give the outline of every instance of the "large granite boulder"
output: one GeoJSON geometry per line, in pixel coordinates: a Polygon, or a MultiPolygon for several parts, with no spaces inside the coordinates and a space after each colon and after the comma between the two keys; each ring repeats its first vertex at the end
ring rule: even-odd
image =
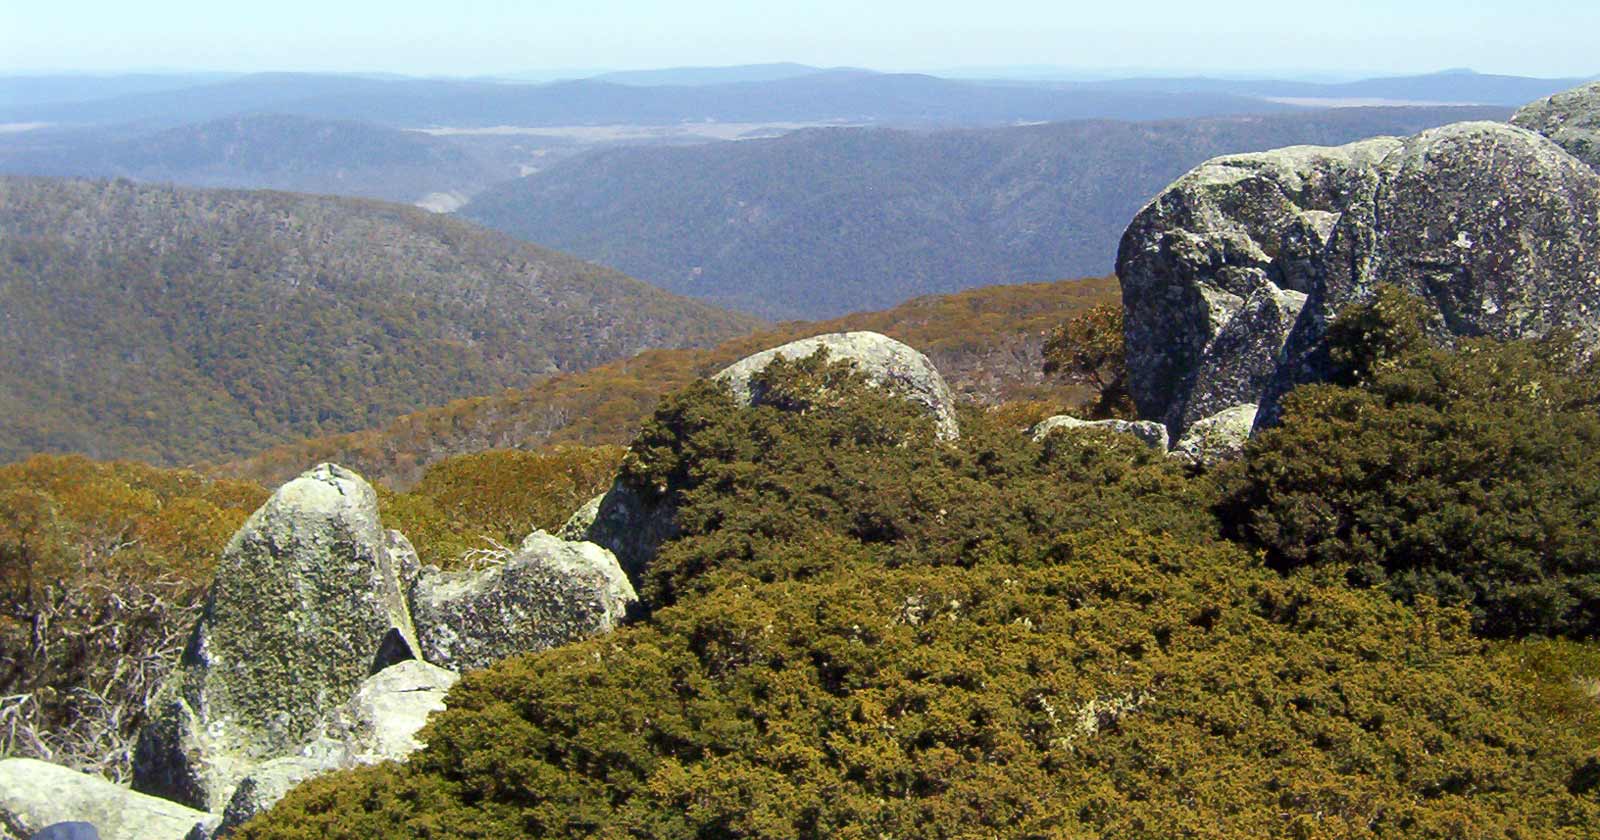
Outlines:
{"type": "Polygon", "coordinates": [[[1595,82],[1530,104],[1519,110],[1512,118],[1512,124],[1544,135],[1578,159],[1595,169],[1600,171],[1600,82],[1595,82]]]}
{"type": "Polygon", "coordinates": [[[198,825],[214,822],[210,815],[161,798],[141,794],[94,776],[34,759],[15,758],[0,760],[0,836],[23,840],[50,826],[68,821],[92,824],[103,840],[181,840],[198,825]]]}
{"type": "Polygon", "coordinates": [[[1035,442],[1043,441],[1050,433],[1059,431],[1097,430],[1129,435],[1137,438],[1146,445],[1162,453],[1167,453],[1169,437],[1166,427],[1159,423],[1148,421],[1130,421],[1115,419],[1088,421],[1067,415],[1058,415],[1043,420],[1031,429],[1030,434],[1035,442]]]}
{"type": "Polygon", "coordinates": [[[796,359],[809,357],[820,349],[827,349],[831,361],[850,360],[870,383],[889,389],[925,410],[933,419],[941,438],[954,439],[959,437],[954,397],[946,382],[925,355],[902,343],[875,332],[860,331],[825,335],[799,340],[749,356],[722,370],[712,378],[731,387],[737,401],[744,405],[758,404],[763,397],[752,385],[752,378],[778,358],[796,359]]]}
{"type": "Polygon", "coordinates": [[[330,711],[347,701],[370,675],[397,661],[414,657],[417,645],[397,564],[404,552],[380,526],[374,489],[353,472],[324,463],[283,486],[237,532],[222,555],[208,601],[178,668],[161,691],[151,724],[141,735],[134,762],[135,789],[209,811],[221,810],[239,780],[256,764],[297,753],[320,733],[330,711]]]}
{"type": "Polygon", "coordinates": [[[633,587],[612,552],[592,542],[571,542],[538,530],[525,539],[517,551],[500,563],[478,571],[442,572],[433,567],[425,568],[413,592],[412,607],[423,658],[435,664],[458,670],[482,668],[506,656],[545,649],[610,631],[625,617],[628,606],[637,600],[633,587]]]}
{"type": "Polygon", "coordinates": [[[1214,159],[1186,175],[1143,208],[1122,238],[1117,267],[1123,290],[1129,386],[1142,417],[1164,423],[1179,439],[1193,423],[1235,406],[1256,403],[1269,418],[1280,395],[1295,385],[1326,377],[1324,337],[1327,323],[1344,305],[1369,299],[1379,284],[1395,284],[1430,303],[1438,336],[1487,335],[1508,339],[1541,336],[1558,329],[1571,330],[1590,349],[1600,340],[1600,176],[1540,134],[1504,124],[1481,122],[1450,125],[1406,139],[1380,138],[1337,148],[1300,147],[1214,159]]]}

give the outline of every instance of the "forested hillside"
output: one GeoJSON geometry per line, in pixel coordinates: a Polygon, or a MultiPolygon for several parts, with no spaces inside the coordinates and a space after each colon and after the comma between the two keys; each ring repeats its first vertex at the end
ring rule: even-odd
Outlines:
{"type": "Polygon", "coordinates": [[[117,130],[40,131],[19,133],[0,145],[0,173],[62,177],[118,177],[191,186],[272,189],[373,198],[410,203],[432,192],[470,192],[517,174],[513,165],[471,153],[466,147],[420,133],[343,120],[320,120],[288,115],[261,114],[223,119],[146,133],[117,130]]]}
{"type": "Polygon", "coordinates": [[[1067,317],[1119,299],[1115,278],[1094,279],[986,288],[953,295],[921,298],[889,310],[848,316],[830,321],[788,323],[705,350],[655,350],[579,373],[554,377],[530,387],[458,401],[405,415],[384,427],[286,444],[221,467],[222,472],[267,483],[281,482],[318,461],[338,461],[371,477],[404,487],[415,481],[427,465],[444,457],[492,448],[538,449],[555,444],[627,444],[662,395],[714,372],[748,354],[801,337],[850,330],[875,330],[926,351],[945,375],[958,396],[979,404],[1037,400],[1051,407],[1075,405],[1093,395],[1082,387],[1042,375],[1046,335],[1067,317]]]}
{"type": "Polygon", "coordinates": [[[97,181],[0,178],[0,358],[0,460],[14,460],[35,452],[66,451],[178,464],[242,454],[289,439],[369,427],[419,407],[535,381],[659,347],[712,344],[754,328],[756,321],[664,293],[605,268],[422,211],[379,203],[264,192],[201,191],[97,181]]]}
{"type": "Polygon", "coordinates": [[[669,290],[772,318],[818,318],[895,305],[914,296],[1048,277],[1096,276],[1111,270],[1121,232],[1142,204],[1188,169],[1215,155],[1298,144],[1339,144],[1380,134],[1406,134],[1461,119],[1506,118],[1504,109],[1376,108],[1145,123],[1087,122],[929,133],[876,129],[817,129],[768,140],[683,148],[601,150],[485,192],[460,212],[483,224],[606,263],[669,290]]]}

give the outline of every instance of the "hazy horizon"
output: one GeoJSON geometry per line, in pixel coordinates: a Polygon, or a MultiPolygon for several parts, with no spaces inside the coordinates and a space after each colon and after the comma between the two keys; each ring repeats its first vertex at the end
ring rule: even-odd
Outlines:
{"type": "Polygon", "coordinates": [[[0,10],[0,75],[60,74],[313,72],[468,77],[563,77],[611,71],[792,62],[823,67],[848,66],[891,72],[1022,74],[1033,69],[1063,76],[1193,75],[1346,78],[1420,74],[1465,66],[1484,73],[1552,78],[1589,77],[1600,72],[1591,37],[1600,25],[1600,7],[1577,9],[1562,0],[1499,2],[1420,0],[1398,8],[1387,2],[1356,0],[1331,17],[1315,6],[1292,7],[1268,0],[1235,0],[1201,6],[1166,0],[1109,9],[1087,9],[1029,0],[1002,0],[977,7],[964,3],[894,0],[869,5],[829,1],[788,8],[709,0],[689,0],[669,5],[638,0],[581,3],[561,0],[533,4],[480,0],[447,4],[358,0],[337,5],[291,0],[255,7],[227,7],[187,0],[131,5],[99,1],[65,5],[15,4],[0,10]]]}

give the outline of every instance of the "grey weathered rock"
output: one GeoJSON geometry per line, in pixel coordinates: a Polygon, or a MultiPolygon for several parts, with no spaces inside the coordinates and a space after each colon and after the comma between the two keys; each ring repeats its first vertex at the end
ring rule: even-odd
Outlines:
{"type": "Polygon", "coordinates": [[[415,659],[396,664],[367,679],[348,703],[330,715],[322,734],[296,755],[277,758],[252,767],[235,788],[211,837],[225,838],[252,817],[268,809],[299,784],[327,772],[390,760],[401,760],[424,745],[415,738],[430,714],[444,709],[444,696],[459,678],[456,673],[415,659]]]}
{"type": "Polygon", "coordinates": [[[891,390],[924,409],[934,420],[941,438],[954,439],[959,437],[954,398],[947,384],[926,356],[900,342],[877,333],[863,331],[823,335],[796,341],[746,357],[716,374],[713,379],[729,384],[740,404],[749,405],[760,402],[761,395],[752,391],[751,379],[777,358],[795,359],[807,357],[825,347],[833,361],[850,360],[871,383],[891,390]]]}
{"type": "Polygon", "coordinates": [[[1257,417],[1258,407],[1252,403],[1229,408],[1191,424],[1182,438],[1173,446],[1169,456],[1177,460],[1208,467],[1240,456],[1251,435],[1257,417]]]}
{"type": "Polygon", "coordinates": [[[26,838],[51,825],[64,822],[85,822],[94,826],[103,840],[181,840],[198,824],[210,821],[210,815],[161,798],[140,794],[103,779],[33,759],[12,758],[0,761],[0,835],[9,832],[20,838],[26,838]]]}
{"type": "Polygon", "coordinates": [[[1544,135],[1578,159],[1595,169],[1600,171],[1600,82],[1595,82],[1530,104],[1519,110],[1512,118],[1512,124],[1544,135]]]}
{"type": "Polygon", "coordinates": [[[584,506],[560,529],[563,539],[578,539],[594,543],[612,552],[629,579],[637,582],[654,557],[659,547],[678,534],[675,508],[671,502],[648,499],[618,479],[606,493],[584,506]]]}
{"type": "Polygon", "coordinates": [[[638,599],[613,553],[592,542],[568,542],[537,530],[504,562],[479,571],[446,573],[426,568],[413,593],[412,605],[423,657],[432,663],[458,670],[481,668],[514,654],[540,650],[610,631],[622,620],[629,605],[638,599]]]}
{"type": "Polygon", "coordinates": [[[318,733],[328,712],[345,702],[374,670],[413,655],[417,647],[396,560],[378,518],[376,494],[359,475],[325,463],[281,487],[235,535],[221,557],[210,597],[179,667],[163,689],[151,724],[141,736],[135,759],[135,789],[208,810],[221,810],[237,782],[253,765],[295,753],[318,733]]]}
{"type": "Polygon", "coordinates": [[[1423,298],[1434,308],[1437,335],[1490,335],[1502,338],[1538,337],[1557,329],[1571,330],[1589,349],[1600,345],[1600,177],[1540,134],[1498,123],[1462,123],[1428,131],[1408,139],[1381,138],[1332,149],[1301,147],[1215,159],[1190,172],[1146,206],[1124,234],[1116,270],[1122,281],[1130,390],[1143,416],[1164,423],[1178,436],[1193,423],[1233,405],[1258,403],[1269,417],[1280,394],[1297,384],[1325,377],[1322,343],[1327,323],[1344,306],[1370,298],[1378,285],[1389,282],[1423,298]]]}
{"type": "Polygon", "coordinates": [[[589,541],[589,535],[600,515],[600,509],[608,493],[601,493],[591,499],[570,516],[558,530],[555,535],[563,540],[574,541],[589,541]]]}
{"type": "Polygon", "coordinates": [[[1088,421],[1066,415],[1057,415],[1040,422],[1030,432],[1034,441],[1041,441],[1052,432],[1059,430],[1101,430],[1134,436],[1150,447],[1165,454],[1168,446],[1168,431],[1162,424],[1150,421],[1130,421],[1115,419],[1088,421]]]}

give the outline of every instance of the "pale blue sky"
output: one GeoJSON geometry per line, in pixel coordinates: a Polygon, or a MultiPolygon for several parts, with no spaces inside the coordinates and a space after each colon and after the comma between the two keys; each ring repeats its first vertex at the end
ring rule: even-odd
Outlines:
{"type": "Polygon", "coordinates": [[[1415,72],[1457,67],[1521,75],[1572,76],[1600,74],[1600,3],[1595,0],[1170,0],[1103,0],[1089,4],[1044,0],[860,0],[781,4],[727,0],[431,0],[272,0],[238,3],[225,0],[0,0],[0,72],[141,69],[357,71],[463,75],[554,68],[633,68],[788,61],[897,70],[989,65],[1047,65],[1084,68],[1161,68],[1223,72],[1307,70],[1356,73],[1415,72]]]}

